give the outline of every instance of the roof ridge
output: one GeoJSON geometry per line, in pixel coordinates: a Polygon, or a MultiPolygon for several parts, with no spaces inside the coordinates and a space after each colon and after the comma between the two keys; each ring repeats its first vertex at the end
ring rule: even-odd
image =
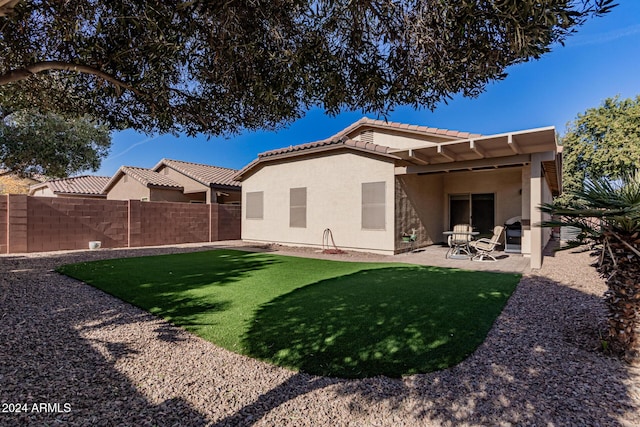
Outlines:
{"type": "Polygon", "coordinates": [[[342,145],[362,149],[373,152],[382,153],[388,153],[391,147],[373,143],[366,143],[361,141],[357,141],[344,135],[340,137],[321,140],[313,142],[295,145],[291,145],[288,147],[266,151],[258,154],[258,158],[264,158],[297,151],[302,151],[307,149],[318,148],[328,146],[337,146],[342,145]]]}
{"type": "Polygon", "coordinates": [[[123,173],[125,173],[129,169],[132,173],[132,177],[140,182],[146,186],[149,182],[149,180],[140,175],[141,174],[136,173],[136,170],[146,169],[141,167],[129,166],[124,165],[120,168],[123,173]]]}
{"type": "Polygon", "coordinates": [[[163,158],[152,170],[157,170],[162,167],[166,167],[171,168],[180,173],[206,186],[216,186],[239,187],[240,183],[232,179],[239,170],[215,165],[163,158]]]}
{"type": "Polygon", "coordinates": [[[83,174],[85,175],[81,175],[69,177],[53,178],[48,180],[47,182],[76,179],[83,178],[91,177],[92,178],[106,178],[110,179],[112,177],[99,175],[83,174]]]}
{"type": "Polygon", "coordinates": [[[186,161],[182,160],[170,159],[163,158],[162,160],[161,158],[161,162],[165,161],[183,163],[195,165],[208,167],[220,169],[224,169],[232,171],[237,171],[237,169],[220,166],[194,162],[186,161]]]}
{"type": "Polygon", "coordinates": [[[131,176],[146,186],[151,185],[157,185],[165,187],[184,188],[179,183],[157,172],[152,169],[142,167],[132,166],[123,166],[120,168],[122,172],[126,173],[126,170],[129,170],[131,176]],[[154,176],[160,177],[160,182],[155,183],[140,173],[139,171],[144,171],[144,173],[150,173],[154,176]],[[163,184],[162,181],[167,182],[163,184]]]}
{"type": "Polygon", "coordinates": [[[415,132],[432,134],[442,136],[446,136],[458,138],[479,137],[484,136],[481,134],[464,131],[433,127],[423,125],[407,124],[393,121],[374,119],[365,116],[353,123],[331,137],[332,138],[342,136],[352,131],[362,125],[367,125],[379,126],[391,129],[410,131],[415,132]]]}
{"type": "Polygon", "coordinates": [[[106,176],[92,175],[86,174],[73,177],[59,178],[52,179],[34,186],[32,188],[41,188],[48,186],[55,193],[80,194],[91,194],[96,195],[103,194],[102,190],[106,184],[111,178],[106,176]]]}

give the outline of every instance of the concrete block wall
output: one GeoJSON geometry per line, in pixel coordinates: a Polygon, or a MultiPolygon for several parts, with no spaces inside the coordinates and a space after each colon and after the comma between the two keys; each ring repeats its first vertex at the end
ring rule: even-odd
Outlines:
{"type": "Polygon", "coordinates": [[[0,254],[8,253],[8,234],[8,223],[7,219],[8,215],[8,195],[0,195],[0,254]]]}
{"type": "Polygon", "coordinates": [[[234,206],[175,203],[85,199],[79,198],[45,198],[22,195],[0,195],[0,254],[80,249],[88,249],[89,241],[100,240],[103,248],[133,247],[213,241],[240,238],[240,206],[234,206]]]}
{"type": "Polygon", "coordinates": [[[212,224],[216,225],[211,230],[216,232],[215,240],[235,240],[241,238],[241,205],[218,205],[210,205],[212,210],[212,224]]]}
{"type": "Polygon", "coordinates": [[[7,252],[13,253],[28,252],[28,246],[27,240],[28,233],[27,208],[28,200],[28,196],[24,195],[8,195],[7,204],[7,252]]]}
{"type": "Polygon", "coordinates": [[[27,205],[27,229],[28,233],[27,242],[28,252],[33,252],[78,249],[88,249],[88,241],[101,241],[104,248],[127,247],[127,202],[85,199],[79,198],[47,198],[29,197],[27,205]]]}
{"type": "Polygon", "coordinates": [[[141,231],[140,229],[141,246],[162,245],[166,242],[175,243],[189,243],[209,241],[209,207],[205,204],[197,204],[162,202],[154,203],[131,201],[132,204],[141,203],[140,216],[141,231]]]}

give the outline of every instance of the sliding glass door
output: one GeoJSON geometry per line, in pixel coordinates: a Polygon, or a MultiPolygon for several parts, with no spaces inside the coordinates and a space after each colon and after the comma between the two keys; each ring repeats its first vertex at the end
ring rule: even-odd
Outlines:
{"type": "Polygon", "coordinates": [[[491,234],[495,223],[495,197],[493,193],[480,193],[476,194],[457,194],[449,196],[450,230],[456,224],[471,224],[475,230],[483,234],[491,234]]]}

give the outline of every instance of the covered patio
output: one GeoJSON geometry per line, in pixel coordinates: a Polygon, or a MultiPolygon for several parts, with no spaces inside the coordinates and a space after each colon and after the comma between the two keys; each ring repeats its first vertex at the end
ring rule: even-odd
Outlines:
{"type": "Polygon", "coordinates": [[[508,256],[517,255],[533,268],[540,268],[542,261],[542,250],[550,236],[550,230],[535,226],[544,219],[537,207],[543,203],[550,202],[560,191],[561,146],[557,146],[554,127],[549,127],[416,147],[393,151],[401,160],[396,162],[395,217],[397,234],[396,253],[406,251],[408,245],[401,240],[402,233],[411,233],[415,230],[417,247],[425,247],[447,241],[443,234],[457,224],[470,224],[480,237],[490,237],[494,226],[502,225],[515,218],[521,225],[519,250],[508,256]]]}

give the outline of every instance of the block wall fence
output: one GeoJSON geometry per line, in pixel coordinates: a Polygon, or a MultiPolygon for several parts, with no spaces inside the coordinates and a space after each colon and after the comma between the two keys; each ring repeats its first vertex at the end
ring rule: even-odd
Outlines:
{"type": "Polygon", "coordinates": [[[0,195],[0,254],[82,249],[88,249],[89,241],[101,241],[102,248],[121,248],[240,239],[241,207],[237,205],[199,204],[160,202],[105,200],[74,198],[50,198],[21,195],[0,195]]]}

